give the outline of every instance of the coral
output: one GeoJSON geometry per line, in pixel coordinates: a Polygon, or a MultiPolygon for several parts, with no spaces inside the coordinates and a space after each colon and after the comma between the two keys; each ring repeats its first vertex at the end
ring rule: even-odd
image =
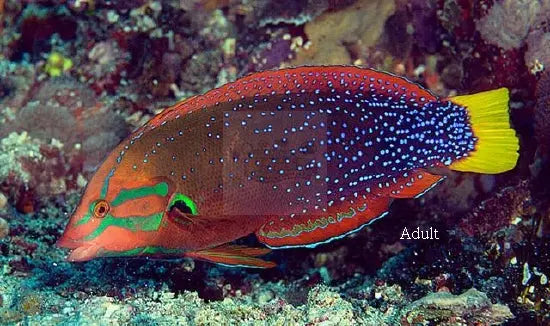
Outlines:
{"type": "Polygon", "coordinates": [[[527,40],[528,48],[525,54],[525,58],[526,64],[530,70],[534,74],[540,72],[550,67],[550,31],[546,32],[537,29],[529,33],[527,40]]]}
{"type": "Polygon", "coordinates": [[[252,12],[254,15],[249,19],[254,23],[260,24],[258,26],[274,25],[284,23],[298,25],[305,24],[324,12],[326,10],[330,9],[334,10],[336,6],[343,7],[352,3],[354,1],[340,1],[332,3],[326,0],[309,0],[307,1],[256,1],[252,12]]]}
{"type": "Polygon", "coordinates": [[[93,92],[85,86],[69,78],[61,78],[58,80],[45,82],[37,89],[28,103],[17,112],[15,121],[11,125],[5,127],[19,132],[24,131],[33,137],[41,140],[45,143],[51,143],[52,139],[55,139],[65,146],[65,151],[70,152],[77,144],[85,155],[85,164],[90,167],[98,163],[106,152],[117,144],[127,133],[126,125],[122,117],[97,101],[93,92]]]}
{"type": "Polygon", "coordinates": [[[52,47],[49,41],[55,34],[64,41],[73,40],[77,37],[77,24],[69,14],[64,6],[59,6],[52,10],[32,4],[24,8],[18,23],[19,37],[11,43],[12,52],[10,59],[15,60],[21,60],[24,55],[29,55],[33,61],[40,59],[42,54],[50,51],[52,47]]]}
{"type": "MultiPolygon", "coordinates": [[[[414,40],[419,47],[426,49],[429,53],[433,53],[441,47],[440,37],[438,36],[442,34],[442,29],[437,18],[437,5],[435,1],[416,0],[409,2],[410,11],[412,15],[411,23],[414,28],[414,40]]],[[[398,36],[402,38],[409,34],[406,29],[400,31],[401,35],[398,36]]]]}
{"type": "Polygon", "coordinates": [[[101,103],[95,97],[94,92],[84,85],[64,76],[36,83],[28,89],[20,90],[29,93],[20,98],[15,97],[6,99],[7,103],[22,107],[7,108],[3,117],[6,123],[0,124],[0,135],[10,135],[2,139],[0,158],[2,165],[0,172],[0,184],[9,188],[6,194],[20,212],[28,213],[34,211],[47,198],[64,194],[68,191],[79,189],[83,186],[81,173],[93,170],[107,152],[117,144],[127,133],[126,124],[123,118],[101,103]]]}
{"type": "Polygon", "coordinates": [[[0,192],[0,211],[2,211],[6,209],[7,203],[7,198],[4,194],[0,192]]]}
{"type": "Polygon", "coordinates": [[[363,49],[374,45],[382,33],[386,20],[395,10],[395,1],[365,0],[360,0],[348,7],[332,12],[326,12],[305,25],[304,30],[308,38],[307,46],[299,49],[296,59],[292,61],[292,65],[313,64],[351,64],[351,57],[346,47],[355,43],[363,49]]]}
{"type": "Polygon", "coordinates": [[[28,293],[24,295],[20,299],[18,303],[19,309],[26,315],[34,315],[40,313],[42,309],[42,302],[45,300],[40,295],[32,293],[28,293]]]}
{"type": "Polygon", "coordinates": [[[329,288],[322,286],[317,286],[309,291],[307,304],[309,308],[307,312],[307,322],[314,324],[350,325],[354,324],[354,316],[352,304],[341,298],[339,294],[330,290],[329,288]]]}
{"type": "MultiPolygon", "coordinates": [[[[0,101],[2,108],[1,116],[13,115],[14,110],[24,105],[30,96],[29,94],[33,88],[38,69],[33,65],[26,63],[20,64],[16,64],[8,60],[0,60],[0,74],[3,78],[0,78],[0,88],[1,92],[0,101]]],[[[2,124],[0,124],[0,136],[5,136],[5,133],[2,133],[2,124]]]]}
{"type": "Polygon", "coordinates": [[[72,68],[73,64],[72,59],[68,58],[57,52],[51,52],[48,57],[46,64],[44,67],[44,71],[51,77],[56,77],[61,76],[65,72],[72,68]]]}
{"type": "Polygon", "coordinates": [[[491,8],[486,16],[482,18],[476,23],[476,27],[486,41],[507,50],[521,47],[537,14],[541,8],[539,0],[503,0],[494,4],[491,8]]]}
{"type": "Polygon", "coordinates": [[[259,46],[255,46],[250,57],[251,71],[261,71],[279,67],[284,62],[294,58],[294,53],[292,50],[292,42],[290,38],[290,35],[286,34],[286,37],[276,38],[268,43],[259,46]]]}
{"type": "Polygon", "coordinates": [[[49,141],[56,139],[65,144],[72,145],[77,141],[78,136],[73,133],[67,133],[66,131],[72,128],[76,125],[76,119],[70,112],[68,108],[52,102],[47,103],[43,103],[39,101],[31,101],[24,107],[20,109],[17,115],[16,126],[16,130],[21,130],[29,133],[32,137],[49,141]]]}
{"type": "Polygon", "coordinates": [[[154,33],[158,34],[156,19],[162,10],[162,3],[159,1],[148,1],[143,5],[135,8],[130,11],[130,16],[132,19],[131,27],[127,26],[126,28],[135,32],[145,32],[154,33]]]}
{"type": "Polygon", "coordinates": [[[95,8],[95,0],[69,0],[68,3],[68,7],[72,10],[73,10],[77,12],[81,12],[86,10],[93,11],[95,8]]]}
{"type": "MultiPolygon", "coordinates": [[[[265,303],[261,304],[250,296],[244,295],[238,298],[226,298],[220,301],[206,302],[197,296],[197,292],[183,292],[178,295],[164,288],[143,292],[122,300],[100,295],[76,299],[71,296],[65,298],[54,292],[48,292],[47,304],[40,305],[40,313],[36,314],[26,313],[28,322],[44,324],[60,323],[81,324],[134,324],[138,323],[155,324],[180,324],[213,325],[241,324],[250,325],[338,325],[373,324],[392,325],[414,321],[441,322],[461,321],[470,324],[477,322],[483,322],[488,325],[498,324],[512,317],[508,307],[498,304],[492,304],[485,294],[474,289],[457,296],[444,292],[432,293],[412,303],[398,296],[390,297],[392,292],[373,300],[386,302],[381,307],[365,299],[343,299],[335,287],[317,286],[309,291],[307,302],[300,305],[289,304],[275,294],[265,303]]],[[[21,281],[10,277],[0,280],[0,290],[4,290],[5,299],[8,305],[17,308],[5,311],[3,321],[23,319],[20,307],[24,300],[33,301],[44,294],[31,295],[27,289],[20,294],[14,293],[14,289],[21,288],[21,281]]],[[[277,292],[285,288],[272,284],[263,285],[272,288],[277,292]]],[[[38,311],[33,307],[32,312],[38,311]]],[[[26,306],[37,307],[31,304],[26,306]]]]}
{"type": "Polygon", "coordinates": [[[187,63],[182,70],[180,75],[181,81],[180,88],[188,90],[194,93],[199,93],[211,88],[215,85],[216,81],[214,78],[219,70],[221,63],[221,53],[217,51],[208,51],[194,55],[187,63]],[[199,74],[200,71],[203,75],[199,74]]]}
{"type": "Polygon", "coordinates": [[[413,324],[421,321],[440,324],[467,322],[469,324],[495,325],[500,324],[514,317],[509,308],[506,306],[498,304],[492,304],[488,297],[474,288],[473,288],[457,296],[447,292],[440,292],[431,294],[414,302],[405,309],[406,312],[404,318],[407,323],[413,324]]]}
{"type": "Polygon", "coordinates": [[[88,59],[85,64],[78,68],[83,80],[90,84],[97,94],[105,90],[111,92],[115,91],[120,82],[122,71],[127,67],[130,54],[122,50],[114,40],[107,40],[95,44],[88,53],[88,59]]]}
{"type": "Polygon", "coordinates": [[[30,136],[26,131],[19,133],[12,132],[8,137],[1,140],[0,145],[0,181],[4,180],[13,174],[19,179],[25,182],[29,182],[30,174],[24,168],[22,164],[22,159],[26,159],[35,162],[41,161],[43,157],[40,151],[41,142],[37,139],[30,136]]]}
{"type": "Polygon", "coordinates": [[[550,249],[548,236],[543,236],[530,242],[523,242],[518,245],[517,256],[513,257],[510,262],[516,269],[518,276],[515,280],[515,284],[519,289],[516,298],[519,306],[525,309],[532,310],[538,314],[540,319],[547,323],[550,319],[550,315],[548,312],[550,305],[546,302],[550,297],[550,291],[548,288],[548,275],[550,275],[550,271],[548,263],[550,260],[550,249]]]}
{"type": "Polygon", "coordinates": [[[469,236],[486,234],[500,229],[512,223],[517,219],[521,219],[521,217],[528,214],[532,205],[531,201],[531,195],[528,181],[523,181],[516,185],[503,189],[497,193],[491,198],[483,202],[460,222],[461,227],[469,236]]]}
{"type": "Polygon", "coordinates": [[[550,71],[543,74],[537,83],[536,94],[536,104],[534,112],[535,128],[535,133],[540,149],[543,153],[548,154],[550,150],[550,71]]]}
{"type": "Polygon", "coordinates": [[[8,236],[9,234],[9,226],[8,222],[4,219],[0,217],[0,240],[8,236]]]}

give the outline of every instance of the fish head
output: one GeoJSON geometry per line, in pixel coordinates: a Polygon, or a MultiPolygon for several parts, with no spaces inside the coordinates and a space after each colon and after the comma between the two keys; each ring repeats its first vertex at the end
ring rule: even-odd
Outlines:
{"type": "Polygon", "coordinates": [[[166,216],[172,196],[172,187],[169,180],[161,177],[148,177],[144,176],[129,178],[122,175],[117,175],[110,165],[104,163],[90,181],[77,207],[71,217],[62,236],[58,241],[57,245],[71,250],[67,260],[72,261],[84,261],[103,256],[127,256],[152,255],[171,250],[162,246],[166,237],[162,234],[168,234],[166,216]]]}

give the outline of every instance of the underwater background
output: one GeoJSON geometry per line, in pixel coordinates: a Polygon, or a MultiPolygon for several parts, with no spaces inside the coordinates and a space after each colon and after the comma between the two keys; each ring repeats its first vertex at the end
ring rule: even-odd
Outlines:
{"type": "MultiPolygon", "coordinates": [[[[550,65],[550,0],[271,0],[130,0],[0,0],[0,325],[550,325],[550,315],[550,65]],[[155,115],[180,100],[210,90],[250,73],[285,66],[341,64],[371,67],[405,77],[444,97],[504,87],[510,88],[510,118],[520,140],[520,158],[514,170],[498,175],[447,172],[447,180],[419,199],[395,200],[388,216],[354,234],[315,248],[277,250],[268,257],[279,266],[269,269],[230,268],[187,258],[174,260],[104,258],[82,263],[65,262],[66,251],[55,246],[90,177],[103,158],[123,139],[155,115]],[[438,240],[400,240],[404,227],[440,230],[438,240]]],[[[255,244],[254,236],[238,242],[255,244]]]]}

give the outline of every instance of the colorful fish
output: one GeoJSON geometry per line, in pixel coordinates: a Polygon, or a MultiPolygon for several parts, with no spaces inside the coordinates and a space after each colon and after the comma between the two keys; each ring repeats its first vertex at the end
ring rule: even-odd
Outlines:
{"type": "Polygon", "coordinates": [[[275,264],[257,257],[270,252],[268,248],[252,248],[230,243],[253,232],[269,248],[312,247],[345,236],[386,215],[392,199],[420,197],[445,177],[427,172],[432,167],[447,167],[453,170],[486,173],[500,173],[514,168],[518,157],[518,140],[508,120],[508,90],[504,88],[475,94],[441,99],[406,79],[369,69],[339,66],[311,66],[255,73],[201,95],[190,98],[165,110],[127,138],[107,157],[90,182],[58,245],[72,249],[68,261],[83,261],[102,256],[185,256],[229,265],[271,267],[275,264]]]}

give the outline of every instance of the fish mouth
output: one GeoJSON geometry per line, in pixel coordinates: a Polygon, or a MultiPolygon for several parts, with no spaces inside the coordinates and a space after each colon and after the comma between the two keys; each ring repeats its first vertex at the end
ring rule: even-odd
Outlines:
{"type": "Polygon", "coordinates": [[[68,256],[67,256],[66,260],[70,262],[78,262],[87,261],[97,257],[101,247],[97,245],[89,243],[84,243],[78,240],[73,239],[65,235],[63,235],[56,243],[57,246],[63,248],[71,249],[68,256]]]}
{"type": "Polygon", "coordinates": [[[70,237],[69,237],[65,234],[63,234],[61,238],[56,242],[56,246],[61,247],[59,248],[75,249],[81,246],[82,244],[81,242],[70,237]]]}
{"type": "Polygon", "coordinates": [[[71,251],[67,257],[66,260],[70,262],[81,262],[90,260],[98,256],[98,253],[100,250],[102,248],[96,245],[83,245],[81,246],[76,248],[72,250],[71,251]]]}

